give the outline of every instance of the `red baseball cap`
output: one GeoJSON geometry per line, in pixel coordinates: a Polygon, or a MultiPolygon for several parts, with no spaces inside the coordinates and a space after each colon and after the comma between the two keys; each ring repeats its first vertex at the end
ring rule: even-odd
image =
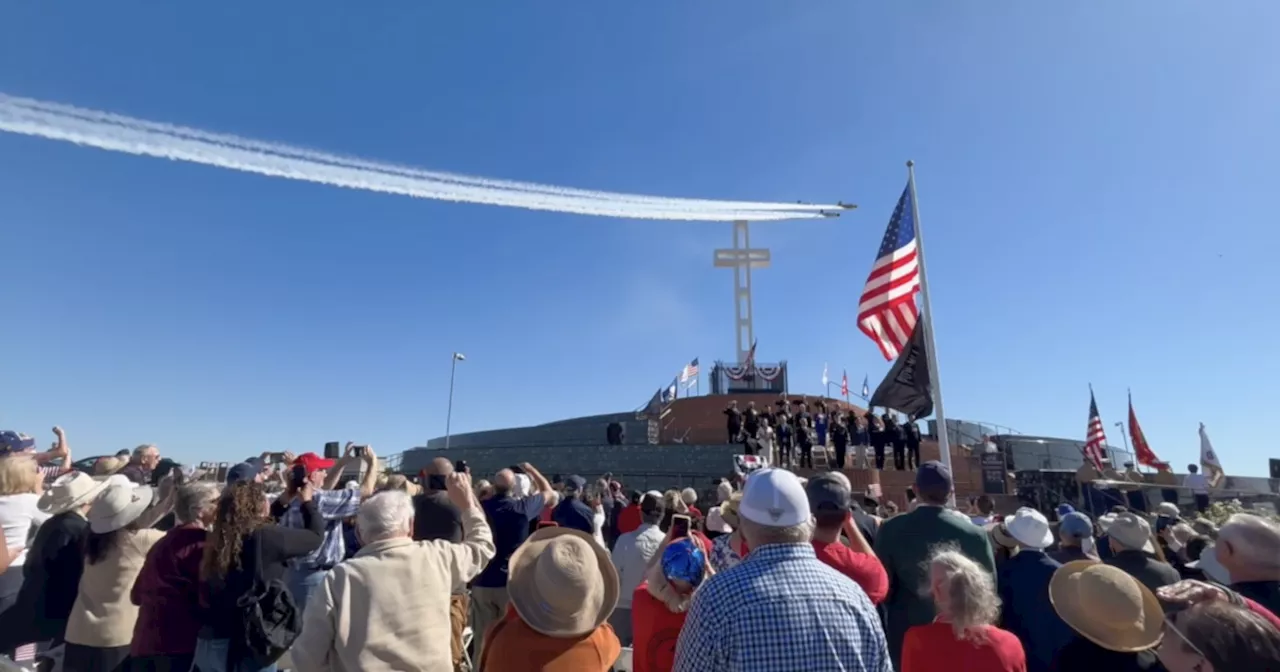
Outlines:
{"type": "Polygon", "coordinates": [[[318,470],[328,470],[334,466],[336,460],[322,458],[317,454],[313,452],[308,452],[297,457],[294,463],[295,466],[303,466],[305,470],[308,474],[318,470]]]}

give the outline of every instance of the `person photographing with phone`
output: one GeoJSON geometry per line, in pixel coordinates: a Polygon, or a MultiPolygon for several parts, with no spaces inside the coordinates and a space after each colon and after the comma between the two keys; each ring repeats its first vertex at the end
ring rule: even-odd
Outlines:
{"type": "Polygon", "coordinates": [[[286,491],[272,504],[271,513],[284,528],[306,529],[299,493],[306,486],[313,488],[312,498],[316,510],[324,521],[325,532],[319,548],[307,555],[292,561],[286,581],[299,610],[304,609],[311,590],[321,583],[326,573],[344,559],[346,548],[342,524],[343,519],[356,515],[361,501],[371,496],[375,489],[378,473],[378,461],[371,446],[357,446],[349,441],[346,447],[344,457],[339,460],[324,459],[315,453],[304,453],[288,465],[288,477],[286,491]],[[364,464],[365,471],[359,490],[336,489],[346,467],[361,460],[364,464]]]}

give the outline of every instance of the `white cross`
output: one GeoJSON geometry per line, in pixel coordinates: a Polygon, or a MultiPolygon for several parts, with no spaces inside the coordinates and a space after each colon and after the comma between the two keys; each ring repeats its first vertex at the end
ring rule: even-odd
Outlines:
{"type": "Polygon", "coordinates": [[[735,329],[739,363],[745,363],[749,349],[754,341],[752,300],[751,295],[751,270],[769,267],[771,259],[770,252],[766,249],[751,249],[749,239],[749,221],[735,221],[733,225],[733,248],[715,250],[713,260],[715,268],[733,268],[735,280],[735,329]]]}

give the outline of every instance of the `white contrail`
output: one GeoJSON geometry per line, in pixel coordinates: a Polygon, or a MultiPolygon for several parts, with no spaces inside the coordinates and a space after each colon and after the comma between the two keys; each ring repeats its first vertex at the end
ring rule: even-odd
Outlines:
{"type": "Polygon", "coordinates": [[[0,94],[0,130],[68,142],[114,151],[197,163],[260,174],[365,190],[450,201],[476,203],[612,217],[708,221],[752,220],[757,221],[820,217],[839,206],[664,198],[570,189],[425,171],[206,132],[0,94]]]}

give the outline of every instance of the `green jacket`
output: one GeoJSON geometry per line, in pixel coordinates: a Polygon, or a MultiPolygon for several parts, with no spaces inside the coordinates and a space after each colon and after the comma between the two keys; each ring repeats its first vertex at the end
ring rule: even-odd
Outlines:
{"type": "Polygon", "coordinates": [[[888,519],[883,523],[877,536],[874,549],[889,576],[890,588],[885,604],[887,612],[887,637],[894,668],[899,669],[903,637],[911,626],[931,623],[936,615],[932,601],[927,595],[929,581],[924,565],[933,549],[939,545],[954,543],[962,553],[987,568],[995,578],[995,561],[986,530],[974,524],[968,517],[953,510],[932,506],[921,506],[914,511],[888,519]]]}

